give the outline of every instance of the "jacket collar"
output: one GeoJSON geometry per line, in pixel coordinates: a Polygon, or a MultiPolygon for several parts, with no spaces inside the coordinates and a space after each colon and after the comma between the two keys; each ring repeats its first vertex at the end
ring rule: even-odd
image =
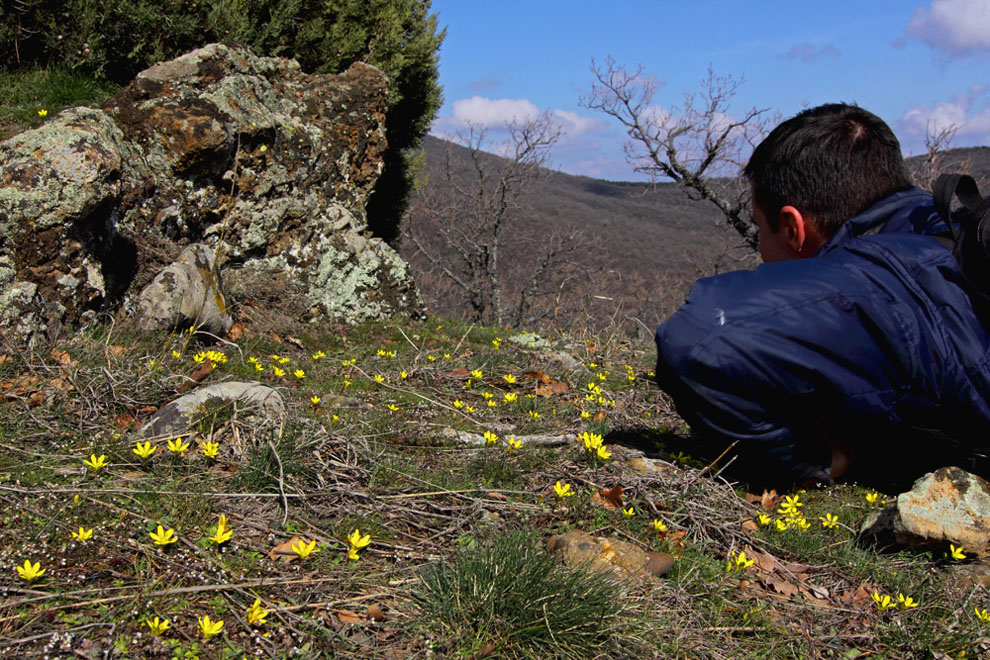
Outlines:
{"type": "Polygon", "coordinates": [[[878,202],[862,213],[846,221],[840,228],[818,251],[815,256],[819,256],[843,246],[855,238],[871,234],[882,234],[896,232],[932,235],[947,231],[947,227],[936,211],[931,195],[920,188],[914,187],[896,193],[878,202]]]}

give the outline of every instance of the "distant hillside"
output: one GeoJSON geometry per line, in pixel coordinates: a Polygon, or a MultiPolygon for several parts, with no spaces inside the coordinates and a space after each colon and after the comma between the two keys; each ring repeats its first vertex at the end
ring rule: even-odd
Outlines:
{"type": "MultiPolygon", "coordinates": [[[[718,272],[755,266],[759,259],[721,220],[721,215],[712,203],[690,200],[684,190],[672,183],[648,184],[607,181],[549,171],[537,190],[524,198],[506,233],[512,246],[503,256],[503,267],[514,291],[526,287],[545,238],[554,233],[581,232],[586,243],[581,252],[581,266],[594,272],[576,276],[573,271],[552,283],[555,293],[541,298],[545,322],[555,318],[558,324],[600,326],[616,318],[634,318],[631,324],[645,333],[679,306],[694,280],[718,272]]],[[[467,314],[462,294],[435,275],[407,239],[401,250],[412,265],[419,285],[431,308],[441,312],[467,314]]],[[[449,157],[454,168],[468,171],[472,166],[467,148],[429,136],[425,142],[426,168],[430,180],[422,194],[443,195],[443,160],[449,157]]],[[[990,180],[990,147],[956,149],[945,153],[939,170],[955,170],[964,165],[976,175],[990,180]]],[[[918,172],[924,167],[924,157],[908,158],[909,167],[918,172]]],[[[498,157],[485,154],[482,162],[498,163],[498,157]]]]}

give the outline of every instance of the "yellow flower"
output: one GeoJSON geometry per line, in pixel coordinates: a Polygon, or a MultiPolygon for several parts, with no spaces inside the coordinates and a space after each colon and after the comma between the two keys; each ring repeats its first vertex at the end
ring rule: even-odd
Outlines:
{"type": "Polygon", "coordinates": [[[824,528],[830,529],[835,528],[838,524],[838,518],[831,513],[826,513],[825,517],[818,517],[821,521],[824,528]]]}
{"type": "Polygon", "coordinates": [[[487,407],[492,408],[496,407],[498,403],[494,400],[488,400],[487,403],[487,407]]]}
{"type": "Polygon", "coordinates": [[[598,373],[597,376],[599,380],[604,381],[607,379],[607,375],[604,373],[598,373]]]}
{"type": "Polygon", "coordinates": [[[482,392],[482,397],[487,400],[490,400],[494,396],[492,393],[488,392],[482,392]]]}
{"type": "Polygon", "coordinates": [[[483,375],[482,371],[477,369],[471,372],[471,374],[472,378],[477,379],[481,379],[483,375]]]}
{"type": "Polygon", "coordinates": [[[223,620],[211,621],[208,615],[198,618],[198,627],[204,639],[208,640],[221,632],[224,624],[223,620]]]}
{"type": "Polygon", "coordinates": [[[181,358],[181,354],[180,352],[176,350],[172,350],[171,353],[172,357],[176,359],[180,359],[181,358]]]}
{"type": "Polygon", "coordinates": [[[451,355],[450,353],[444,353],[443,355],[444,359],[450,359],[451,355]]]}
{"type": "Polygon", "coordinates": [[[458,400],[454,400],[453,402],[453,406],[458,409],[462,409],[464,405],[462,401],[458,400]]]}
{"type": "Polygon", "coordinates": [[[500,349],[500,340],[496,338],[492,340],[493,350],[497,350],[496,351],[500,349]]]}
{"type": "Polygon", "coordinates": [[[374,377],[374,381],[379,382],[377,383],[382,383],[386,380],[384,376],[380,374],[376,374],[374,377]]]}
{"type": "Polygon", "coordinates": [[[90,458],[83,461],[92,471],[97,472],[108,464],[106,457],[103,453],[98,457],[92,453],[90,458]]]}
{"type": "Polygon", "coordinates": [[[758,521],[760,526],[767,526],[771,524],[772,520],[770,516],[766,514],[761,513],[758,517],[758,521]]]}
{"type": "Polygon", "coordinates": [[[395,412],[399,410],[399,408],[397,405],[389,403],[386,407],[391,411],[395,412]]]}
{"type": "Polygon", "coordinates": [[[879,498],[879,493],[876,491],[871,491],[865,495],[865,498],[868,503],[873,504],[877,502],[879,498]]]}
{"type": "Polygon", "coordinates": [[[977,608],[974,608],[976,617],[981,621],[987,623],[985,622],[990,622],[990,612],[986,609],[981,610],[977,608]]]}
{"type": "Polygon", "coordinates": [[[575,494],[571,489],[571,485],[568,483],[561,483],[561,481],[557,481],[554,487],[555,496],[559,499],[563,499],[567,497],[573,496],[575,494]]]}
{"type": "Polygon", "coordinates": [[[651,524],[655,531],[662,533],[668,531],[668,526],[659,519],[654,519],[651,524]]]}
{"type": "Polygon", "coordinates": [[[542,416],[541,415],[540,413],[534,410],[531,410],[527,412],[531,417],[533,420],[538,419],[542,416]]]}
{"type": "Polygon", "coordinates": [[[264,367],[259,363],[255,363],[255,370],[261,372],[259,371],[264,371],[264,367]]]}
{"type": "Polygon", "coordinates": [[[517,440],[511,436],[506,440],[506,447],[507,451],[513,451],[521,448],[522,444],[521,440],[517,440]]]}
{"type": "Polygon", "coordinates": [[[192,356],[193,361],[197,364],[201,364],[206,361],[206,356],[205,352],[199,352],[192,356]]]}
{"type": "Polygon", "coordinates": [[[314,361],[322,358],[326,356],[326,354],[321,350],[313,354],[312,353],[312,358],[314,361]]]}
{"type": "Polygon", "coordinates": [[[47,109],[42,108],[37,111],[38,116],[44,118],[42,117],[46,117],[48,113],[47,109]]]}
{"type": "Polygon", "coordinates": [[[73,538],[81,542],[88,540],[93,536],[94,531],[92,528],[88,530],[81,526],[80,525],[78,531],[73,531],[71,534],[73,538]]]}
{"type": "Polygon", "coordinates": [[[734,563],[734,570],[739,571],[747,569],[755,564],[755,560],[747,558],[745,551],[741,551],[735,556],[734,563]]]}
{"type": "Polygon", "coordinates": [[[607,451],[606,445],[602,444],[597,447],[596,454],[597,457],[603,460],[606,460],[611,457],[612,453],[607,451]]]}
{"type": "Polygon", "coordinates": [[[166,632],[171,626],[169,619],[161,619],[157,616],[153,619],[146,619],[145,622],[155,636],[160,636],[166,632]]]}
{"type": "Polygon", "coordinates": [[[430,362],[434,362],[436,359],[436,357],[432,355],[427,355],[427,360],[430,362]]]}
{"type": "Polygon", "coordinates": [[[803,503],[799,501],[799,495],[795,494],[794,496],[785,496],[785,502],[779,507],[778,512],[779,513],[786,516],[797,516],[801,515],[799,512],[799,507],[803,506],[803,503]]]}
{"type": "Polygon", "coordinates": [[[627,376],[627,380],[630,382],[634,382],[636,378],[635,377],[633,374],[628,374],[627,376]]]}
{"type": "Polygon", "coordinates": [[[226,529],[226,518],[225,514],[220,514],[218,523],[215,534],[210,539],[214,541],[218,546],[229,541],[232,536],[232,530],[226,529]]]}
{"type": "Polygon", "coordinates": [[[305,559],[311,554],[318,552],[317,541],[314,539],[308,543],[304,540],[301,539],[297,542],[292,544],[290,548],[297,554],[300,559],[305,559]]]}
{"type": "Polygon", "coordinates": [[[386,355],[386,351],[383,349],[378,349],[376,352],[377,356],[381,357],[385,357],[386,355]]]}
{"type": "Polygon", "coordinates": [[[46,569],[41,568],[40,562],[31,563],[29,559],[25,561],[23,566],[16,566],[16,569],[21,578],[29,582],[34,580],[44,574],[46,569]]]}
{"type": "Polygon", "coordinates": [[[514,393],[506,393],[503,397],[504,401],[508,403],[512,403],[516,401],[518,396],[514,393]]]}
{"type": "Polygon", "coordinates": [[[320,396],[314,395],[310,397],[310,401],[315,405],[319,404],[321,400],[320,396]]]}
{"type": "Polygon", "coordinates": [[[351,546],[360,549],[370,544],[371,540],[370,534],[361,535],[359,529],[356,527],[348,537],[348,540],[351,546]]]}
{"type": "Polygon", "coordinates": [[[279,364],[285,364],[289,362],[290,362],[290,358],[286,357],[282,357],[278,360],[279,364]]]}
{"type": "Polygon", "coordinates": [[[486,430],[483,435],[486,442],[486,446],[491,446],[497,444],[498,440],[498,436],[494,433],[490,431],[486,430]]]}
{"type": "Polygon", "coordinates": [[[408,374],[407,373],[405,370],[401,370],[403,371],[400,371],[400,378],[404,380],[408,378],[408,374]]]}
{"type": "Polygon", "coordinates": [[[503,374],[503,379],[506,383],[511,384],[517,383],[516,382],[516,378],[514,375],[510,374],[505,374],[504,376],[503,374]]]}
{"type": "Polygon", "coordinates": [[[963,546],[956,546],[950,543],[950,555],[952,559],[958,560],[962,560],[966,558],[966,556],[963,552],[963,546]]]}
{"type": "Polygon", "coordinates": [[[286,373],[285,371],[278,367],[273,367],[273,373],[278,377],[284,377],[286,373]]]}
{"type": "Polygon", "coordinates": [[[143,444],[139,441],[132,450],[134,454],[145,460],[151,457],[154,452],[156,451],[157,447],[151,445],[150,441],[148,441],[143,444]]]}
{"type": "Polygon", "coordinates": [[[181,454],[187,450],[190,446],[188,442],[184,442],[181,437],[176,437],[176,438],[167,442],[167,449],[175,454],[181,454]]]}
{"type": "Polygon", "coordinates": [[[634,508],[635,507],[631,506],[629,508],[625,509],[622,510],[623,515],[627,517],[633,517],[635,514],[634,508]]]}
{"type": "Polygon", "coordinates": [[[587,419],[591,417],[591,415],[588,411],[582,410],[580,414],[581,418],[583,419],[587,419]]]}
{"type": "Polygon", "coordinates": [[[305,378],[305,374],[304,370],[300,369],[298,369],[293,372],[293,374],[296,378],[301,380],[305,378]]]}
{"type": "Polygon", "coordinates": [[[904,596],[903,593],[898,593],[897,600],[901,605],[903,609],[907,609],[917,607],[919,603],[909,596],[904,596]]]}
{"type": "Polygon", "coordinates": [[[213,442],[208,441],[201,444],[201,448],[202,452],[206,458],[212,459],[217,457],[219,449],[219,445],[218,442],[212,441],[213,442]]]}
{"type": "Polygon", "coordinates": [[[896,607],[896,603],[892,601],[891,597],[888,595],[881,595],[876,591],[874,591],[871,597],[879,610],[883,611],[890,608],[896,607]]]}
{"type": "Polygon", "coordinates": [[[174,533],[174,530],[170,528],[166,530],[159,524],[156,532],[150,532],[149,535],[155,545],[164,546],[177,542],[177,538],[174,533]]]}
{"type": "Polygon", "coordinates": [[[475,409],[473,407],[469,406],[465,406],[465,411],[468,413],[474,413],[475,411],[475,409]]]}
{"type": "Polygon", "coordinates": [[[361,535],[359,529],[355,528],[348,537],[349,547],[347,558],[351,560],[359,560],[358,550],[370,544],[371,541],[370,534],[361,535]]]}
{"type": "Polygon", "coordinates": [[[582,440],[587,451],[594,452],[602,443],[603,439],[601,435],[588,432],[582,432],[578,437],[582,440]]]}
{"type": "Polygon", "coordinates": [[[262,607],[260,599],[256,599],[252,605],[246,609],[245,613],[249,625],[263,625],[269,612],[270,611],[262,607]]]}
{"type": "Polygon", "coordinates": [[[788,526],[786,522],[780,519],[774,520],[775,528],[778,532],[782,532],[787,530],[788,526]]]}

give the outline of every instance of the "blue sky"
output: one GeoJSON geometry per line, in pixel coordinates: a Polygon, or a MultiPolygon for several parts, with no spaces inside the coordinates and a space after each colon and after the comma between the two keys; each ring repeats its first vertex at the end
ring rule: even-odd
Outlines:
{"type": "Polygon", "coordinates": [[[541,110],[552,111],[566,133],[552,154],[555,167],[566,172],[616,180],[643,179],[624,161],[624,134],[615,120],[579,104],[592,88],[591,61],[610,57],[631,70],[640,65],[660,82],[654,103],[674,111],[685,93],[698,90],[710,64],[717,74],[745,78],[728,113],[735,116],[754,106],[788,117],[807,106],[836,101],[855,102],[890,123],[908,155],[922,152],[926,125],[957,127],[954,146],[990,145],[990,0],[835,0],[825,3],[766,0],[701,0],[691,3],[668,0],[622,0],[587,2],[583,0],[433,0],[431,7],[448,33],[440,53],[440,78],[446,100],[431,132],[451,136],[471,123],[490,127],[491,136],[498,136],[498,127],[513,116],[523,119],[541,110]]]}

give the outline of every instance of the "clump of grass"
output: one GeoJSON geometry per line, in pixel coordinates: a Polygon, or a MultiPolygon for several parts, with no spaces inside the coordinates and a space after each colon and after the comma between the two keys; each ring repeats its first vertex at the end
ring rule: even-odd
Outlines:
{"type": "Polygon", "coordinates": [[[446,653],[468,655],[493,644],[501,658],[571,658],[614,657],[632,652],[637,644],[629,633],[636,627],[637,619],[621,584],[602,575],[579,569],[567,569],[543,550],[532,533],[519,530],[496,536],[488,543],[465,550],[448,562],[431,565],[425,570],[420,591],[416,594],[424,624],[438,634],[433,643],[436,650],[446,653]]]}
{"type": "Polygon", "coordinates": [[[43,110],[48,117],[67,107],[98,105],[115,93],[118,87],[111,83],[88,76],[66,68],[27,68],[0,72],[0,122],[14,126],[4,128],[1,137],[6,138],[18,128],[30,128],[39,125],[44,120],[38,113],[43,110]]]}

